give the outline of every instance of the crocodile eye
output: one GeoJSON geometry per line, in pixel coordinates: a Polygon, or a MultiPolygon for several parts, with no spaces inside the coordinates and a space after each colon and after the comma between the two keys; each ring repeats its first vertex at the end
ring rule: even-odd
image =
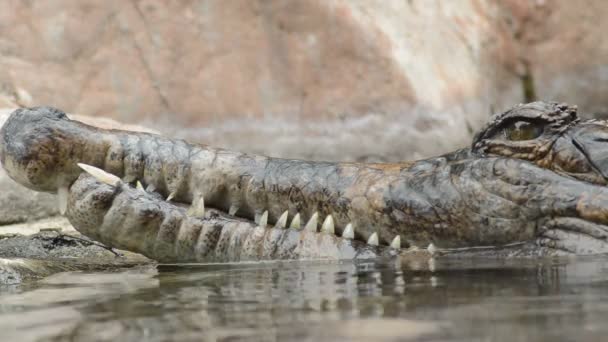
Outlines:
{"type": "Polygon", "coordinates": [[[518,121],[511,124],[503,130],[505,138],[514,141],[520,141],[531,140],[539,137],[543,132],[543,126],[538,125],[533,122],[525,121],[518,121]]]}

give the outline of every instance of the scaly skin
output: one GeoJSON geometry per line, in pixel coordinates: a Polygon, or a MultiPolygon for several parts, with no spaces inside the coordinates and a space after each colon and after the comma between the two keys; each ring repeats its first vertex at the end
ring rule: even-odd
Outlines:
{"type": "Polygon", "coordinates": [[[186,209],[163,200],[154,194],[135,189],[122,182],[115,186],[105,184],[84,173],[70,188],[69,204],[66,215],[81,233],[110,246],[139,253],[162,262],[231,262],[264,260],[347,259],[365,259],[397,256],[398,250],[383,246],[370,246],[360,241],[340,238],[333,234],[321,233],[298,229],[261,227],[249,221],[228,216],[217,210],[207,210],[203,216],[189,215],[186,209]]]}
{"type": "MultiPolygon", "coordinates": [[[[268,209],[271,224],[287,209],[291,218],[298,212],[304,221],[317,211],[321,219],[332,214],[338,234],[349,222],[355,227],[357,240],[365,241],[376,231],[384,245],[397,236],[414,245],[426,245],[432,242],[441,247],[497,246],[523,241],[535,241],[540,248],[582,254],[607,252],[608,191],[605,187],[608,165],[603,137],[608,135],[608,126],[602,121],[578,121],[575,108],[557,104],[533,103],[515,108],[497,116],[476,137],[472,147],[422,161],[390,164],[371,164],[314,162],[264,157],[216,149],[150,134],[98,129],[69,119],[60,111],[46,107],[16,110],[10,117],[0,132],[0,159],[8,173],[14,180],[34,190],[54,192],[69,187],[81,173],[77,163],[93,165],[118,176],[125,182],[140,181],[149,188],[177,202],[188,204],[202,197],[207,205],[225,212],[237,206],[236,217],[252,220],[268,209]]],[[[128,245],[129,236],[124,236],[124,245],[128,245]]]]}

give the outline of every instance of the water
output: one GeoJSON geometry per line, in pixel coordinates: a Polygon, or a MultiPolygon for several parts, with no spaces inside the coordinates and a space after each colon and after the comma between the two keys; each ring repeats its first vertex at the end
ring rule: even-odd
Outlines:
{"type": "Polygon", "coordinates": [[[455,260],[413,265],[337,262],[293,262],[238,265],[149,266],[113,272],[72,272],[57,274],[34,284],[0,288],[0,340],[5,341],[49,340],[54,341],[164,341],[168,340],[227,341],[336,341],[343,340],[366,341],[586,341],[603,341],[608,333],[608,259],[578,259],[565,260],[455,260]]]}

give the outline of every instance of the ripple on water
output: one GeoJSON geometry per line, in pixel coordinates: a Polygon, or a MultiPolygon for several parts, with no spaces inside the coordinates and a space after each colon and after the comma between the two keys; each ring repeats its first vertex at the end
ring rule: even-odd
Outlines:
{"type": "Polygon", "coordinates": [[[545,341],[564,340],[601,340],[608,332],[604,320],[608,311],[608,295],[605,290],[608,283],[607,258],[578,258],[569,260],[437,260],[427,265],[398,265],[393,263],[307,262],[290,262],[214,265],[173,265],[149,266],[113,272],[67,272],[54,275],[34,284],[0,288],[0,329],[4,340],[70,340],[74,341],[109,340],[243,340],[252,341],[301,340],[327,341],[344,340],[366,341],[441,340],[464,341],[486,340],[503,341],[524,340],[545,341]]]}

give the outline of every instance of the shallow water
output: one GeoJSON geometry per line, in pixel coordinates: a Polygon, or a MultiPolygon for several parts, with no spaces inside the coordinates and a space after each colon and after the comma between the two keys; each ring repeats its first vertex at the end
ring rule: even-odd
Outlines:
{"type": "Polygon", "coordinates": [[[405,265],[390,263],[289,262],[239,265],[149,266],[110,273],[69,272],[54,275],[34,284],[0,288],[0,341],[50,340],[57,341],[131,340],[268,341],[286,340],[317,341],[355,340],[360,341],[488,341],[509,341],[604,340],[608,330],[608,259],[578,259],[565,260],[469,260],[435,261],[429,264],[405,265]]]}

